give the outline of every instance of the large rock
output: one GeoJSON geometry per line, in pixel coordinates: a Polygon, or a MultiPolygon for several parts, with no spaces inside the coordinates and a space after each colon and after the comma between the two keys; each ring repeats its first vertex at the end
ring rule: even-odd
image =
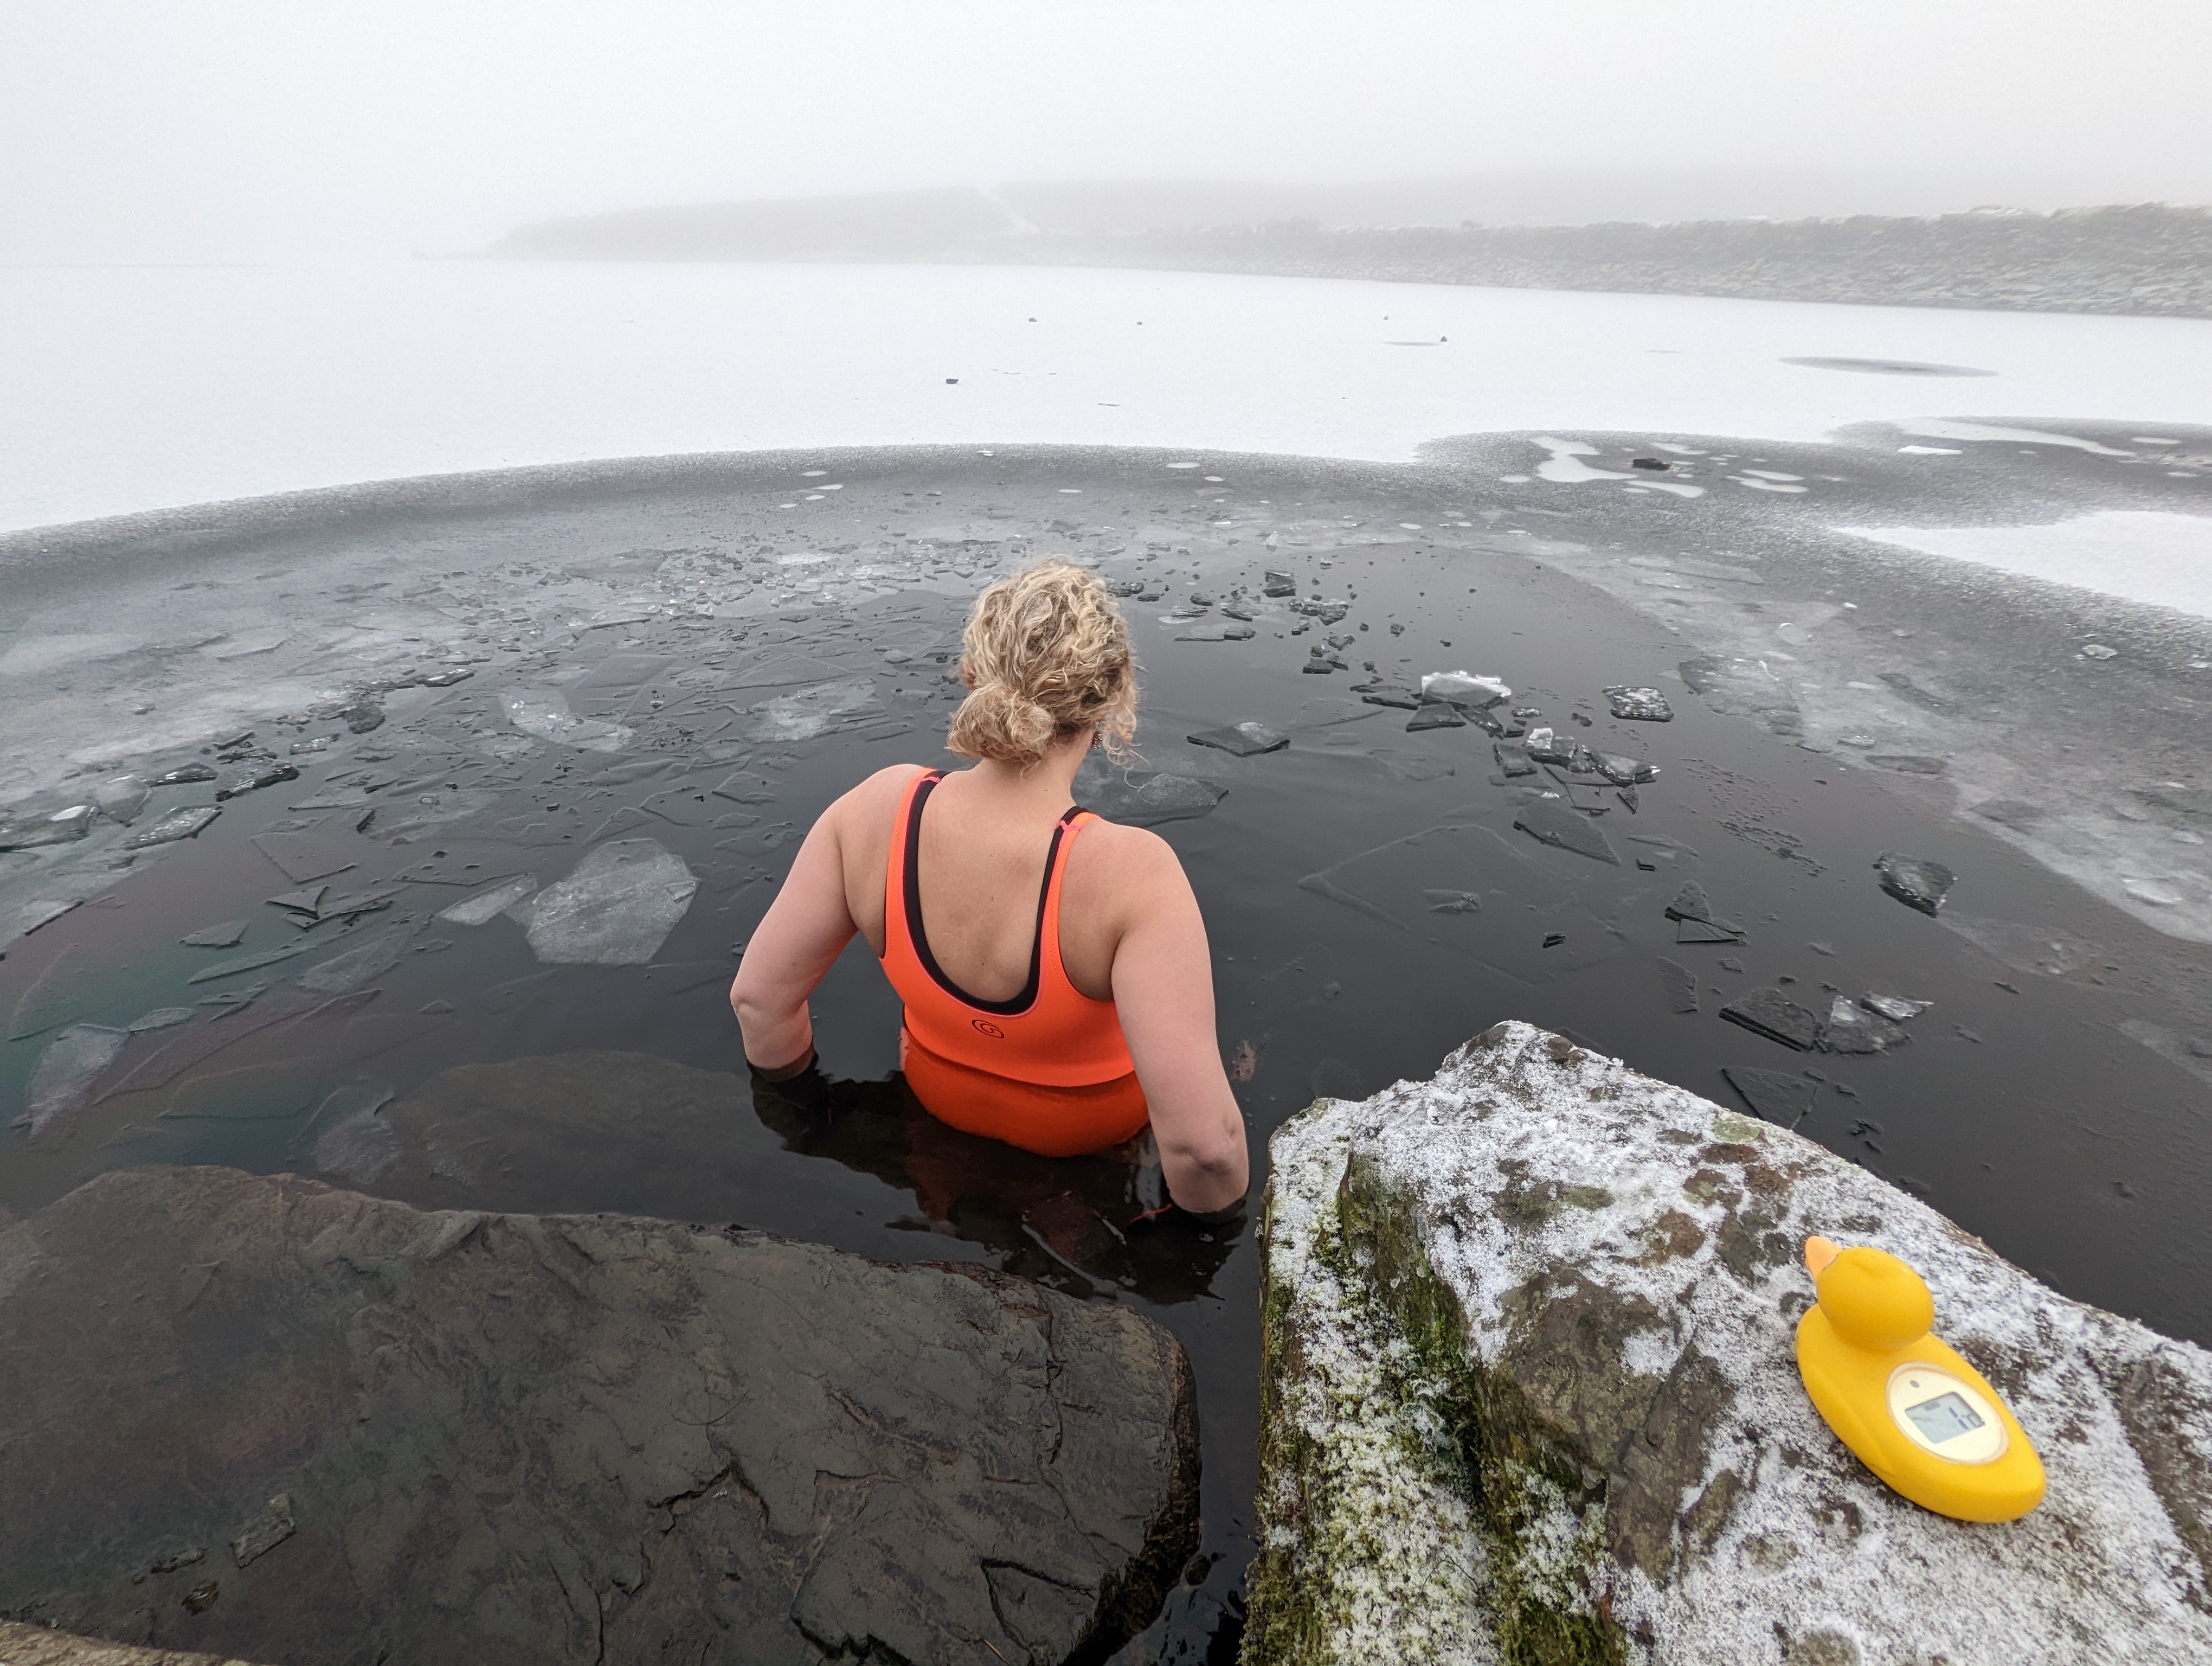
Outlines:
{"type": "Polygon", "coordinates": [[[1103,1655],[1147,1620],[1195,1542],[1197,1457],[1192,1383],[1180,1346],[1151,1322],[988,1272],[883,1265],[819,1247],[639,1219],[421,1212],[301,1179],[206,1168],[109,1172],[0,1234],[0,1611],[103,1638],[316,1666],[453,1663],[1066,1660],[1103,1655]]]}
{"type": "Polygon", "coordinates": [[[2212,1658],[2212,1355],[2051,1293],[1925,1207],[1818,1146],[1519,1024],[1505,1024],[1453,1054],[1432,1082],[1400,1085],[1364,1103],[1321,1101],[1275,1134],[1267,1212],[1261,1555],[1254,1570],[1245,1661],[1652,1662],[1687,1666],[1954,1666],[2212,1658]],[[1812,1298],[1799,1248],[1811,1232],[1889,1249],[1923,1272],[1936,1294],[1938,1329],[2004,1393],[2047,1463],[2048,1501],[2017,1523],[1970,1526],[1925,1512],[1882,1487],[1826,1426],[1803,1392],[1793,1360],[1794,1322],[1812,1298]]]}
{"type": "Polygon", "coordinates": [[[252,1666],[251,1663],[197,1652],[183,1652],[114,1644],[40,1626],[0,1620],[0,1661],[6,1666],[252,1666]]]}

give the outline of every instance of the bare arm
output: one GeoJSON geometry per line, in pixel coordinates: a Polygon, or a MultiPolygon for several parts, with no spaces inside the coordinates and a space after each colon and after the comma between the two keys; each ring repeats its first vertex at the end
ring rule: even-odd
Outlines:
{"type": "Polygon", "coordinates": [[[1209,949],[1200,911],[1178,861],[1164,842],[1150,839],[1131,854],[1144,870],[1140,881],[1123,893],[1145,898],[1140,912],[1123,933],[1115,953],[1111,980],[1116,1010],[1146,1098],[1170,1193],[1182,1207],[1200,1213],[1220,1210],[1243,1199],[1250,1182],[1244,1123],[1219,1057],[1209,949]]]}
{"type": "Polygon", "coordinates": [[[806,1002],[858,928],[848,910],[840,836],[846,800],[841,799],[818,818],[804,842],[779,893],[746,946],[729,995],[750,1062],[771,1074],[804,1064],[811,1054],[813,1031],[806,1002]]]}

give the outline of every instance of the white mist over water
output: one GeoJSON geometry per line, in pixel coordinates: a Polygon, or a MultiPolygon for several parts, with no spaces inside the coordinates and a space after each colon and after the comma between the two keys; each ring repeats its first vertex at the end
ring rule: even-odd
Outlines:
{"type": "Polygon", "coordinates": [[[422,263],[0,271],[0,530],[346,483],[583,459],[733,450],[915,444],[1048,443],[1178,447],[1398,461],[1441,435],[1498,430],[1601,430],[1808,441],[1857,421],[1996,418],[2212,424],[2212,320],[1932,310],[1078,268],[422,263]],[[1846,374],[1782,362],[1815,356],[1949,362],[1996,373],[1966,380],[1846,374]]]}

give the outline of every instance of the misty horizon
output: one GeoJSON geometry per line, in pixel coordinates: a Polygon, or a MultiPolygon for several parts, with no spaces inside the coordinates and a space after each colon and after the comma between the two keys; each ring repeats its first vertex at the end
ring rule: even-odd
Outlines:
{"type": "Polygon", "coordinates": [[[622,9],[388,5],[372,16],[302,14],[258,0],[213,0],[144,13],[97,1],[14,7],[0,26],[0,264],[466,254],[523,224],[618,210],[1048,182],[1285,208],[1280,217],[1399,224],[1945,214],[1991,204],[2036,210],[2115,204],[2212,202],[2212,161],[2199,137],[2212,20],[2126,0],[2086,15],[2048,3],[1927,9],[1873,0],[1843,15],[1774,13],[1741,0],[1705,0],[1658,15],[1613,0],[1564,13],[1520,7],[1228,5],[1198,14],[1153,4],[904,9],[851,0],[791,13],[661,0],[622,9]]]}

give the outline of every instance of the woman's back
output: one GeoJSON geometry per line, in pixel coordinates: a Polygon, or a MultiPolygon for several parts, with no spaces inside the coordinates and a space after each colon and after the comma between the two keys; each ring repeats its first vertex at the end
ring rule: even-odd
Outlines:
{"type": "Polygon", "coordinates": [[[908,1085],[927,1110],[952,1125],[1054,1156],[1103,1149],[1152,1126],[1171,1192],[1187,1207],[1212,1210],[1243,1195],[1248,1172],[1242,1117],[1226,1082],[1215,1033],[1210,958],[1199,907],[1171,848],[1154,834],[1071,812],[1073,776],[1096,742],[1124,757],[1133,725],[1136,686],[1126,625],[1096,575],[1055,561],[996,583],[981,596],[963,640],[963,672],[972,690],[952,721],[947,745],[979,761],[951,774],[903,765],[878,772],[834,803],[816,823],[746,953],[731,994],[751,1060],[777,1073],[804,1068],[812,1055],[807,998],[856,931],[874,949],[905,1006],[901,1049],[908,1085]]]}

